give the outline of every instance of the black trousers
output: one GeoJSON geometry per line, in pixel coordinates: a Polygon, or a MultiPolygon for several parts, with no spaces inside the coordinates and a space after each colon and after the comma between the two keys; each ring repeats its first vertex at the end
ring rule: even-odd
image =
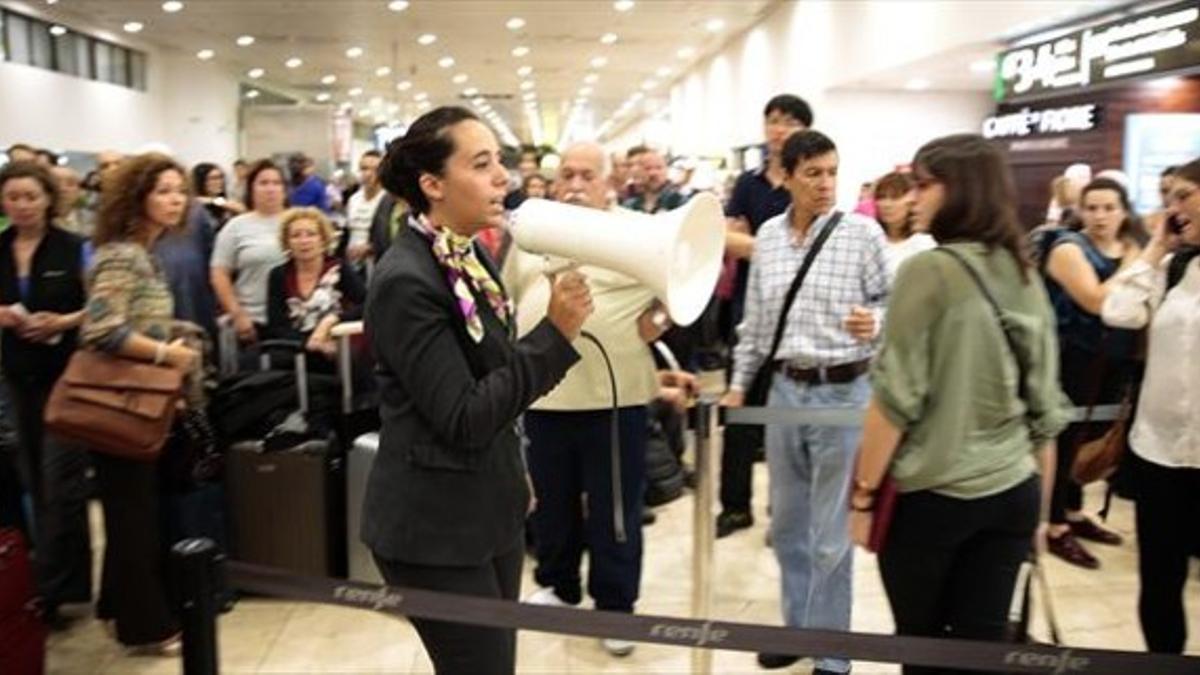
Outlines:
{"type": "Polygon", "coordinates": [[[93,459],[99,482],[104,513],[106,543],[97,618],[115,620],[118,641],[127,645],[145,645],[165,640],[179,631],[179,625],[168,587],[168,549],[161,468],[160,463],[138,462],[95,453],[93,459]]]}
{"type": "Polygon", "coordinates": [[[1200,532],[1196,525],[1200,520],[1200,469],[1167,467],[1134,457],[1136,467],[1137,497],[1135,513],[1139,545],[1139,619],[1149,652],[1182,653],[1187,638],[1187,622],[1183,604],[1183,591],[1188,574],[1189,559],[1200,554],[1200,532]]]}
{"type": "MultiPolygon", "coordinates": [[[[898,499],[888,539],[879,555],[880,571],[899,635],[1000,641],[1004,639],[1007,610],[1013,596],[1018,570],[1030,551],[1039,511],[1039,479],[1036,475],[1016,486],[993,496],[970,500],[958,499],[926,491],[903,494],[898,499]]],[[[905,675],[955,672],[934,668],[903,666],[905,675]]]]}
{"type": "Polygon", "coordinates": [[[725,426],[723,430],[723,439],[719,483],[719,496],[722,510],[734,512],[751,512],[753,467],[759,450],[764,446],[763,427],[740,426],[725,426]]]}
{"type": "MultiPolygon", "coordinates": [[[[413,618],[412,622],[422,641],[438,675],[510,675],[515,672],[516,646],[516,630],[413,618]]],[[[451,567],[416,565],[375,556],[375,561],[383,577],[389,585],[516,601],[519,596],[524,548],[519,538],[508,551],[477,567],[451,567]]]]}
{"type": "Polygon", "coordinates": [[[92,599],[92,561],[87,511],[89,487],[86,474],[90,459],[87,454],[46,434],[43,421],[44,409],[54,383],[54,379],[10,377],[7,383],[18,438],[17,465],[24,488],[30,496],[33,508],[33,539],[38,590],[48,608],[52,611],[61,603],[90,603],[92,599]]]}

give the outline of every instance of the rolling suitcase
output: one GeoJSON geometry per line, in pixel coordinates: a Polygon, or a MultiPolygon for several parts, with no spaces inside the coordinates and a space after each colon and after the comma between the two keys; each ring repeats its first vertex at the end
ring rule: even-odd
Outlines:
{"type": "Polygon", "coordinates": [[[347,456],[347,522],[346,543],[349,561],[348,577],[353,580],[371,583],[384,583],[375,564],[370,551],[360,539],[362,506],[368,477],[378,451],[379,433],[371,432],[359,436],[355,440],[347,456]]]}
{"type": "Polygon", "coordinates": [[[229,503],[231,551],[236,560],[280,568],[309,576],[345,576],[345,469],[341,447],[332,431],[320,432],[307,428],[304,415],[308,410],[308,382],[303,346],[298,343],[267,341],[260,346],[264,349],[288,349],[295,353],[299,409],[263,439],[234,443],[228,450],[226,461],[226,491],[229,503]]]}
{"type": "Polygon", "coordinates": [[[47,630],[42,621],[37,598],[35,594],[28,549],[22,532],[14,527],[0,528],[0,673],[7,675],[40,675],[44,672],[45,646],[47,630]]]}

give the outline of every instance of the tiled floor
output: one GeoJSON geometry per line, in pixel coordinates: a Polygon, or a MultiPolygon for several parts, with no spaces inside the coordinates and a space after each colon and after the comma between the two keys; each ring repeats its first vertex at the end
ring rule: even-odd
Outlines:
{"type": "MultiPolygon", "coordinates": [[[[370,612],[301,603],[258,599],[243,601],[219,622],[222,673],[429,673],[433,671],[412,628],[403,621],[370,612]]],[[[1129,539],[1123,547],[1090,547],[1104,561],[1101,572],[1084,571],[1051,560],[1047,566],[1065,640],[1073,646],[1138,650],[1143,648],[1135,611],[1137,580],[1131,504],[1115,502],[1111,523],[1129,539]]],[[[716,542],[713,618],[778,625],[778,568],[771,550],[764,545],[765,517],[760,498],[756,527],[716,542]]],[[[687,649],[649,644],[639,645],[633,655],[622,659],[611,657],[594,640],[527,632],[520,634],[518,671],[525,673],[688,673],[691,656],[687,649]]],[[[658,522],[646,530],[646,554],[639,612],[689,616],[693,501],[689,495],[658,511],[658,522]]],[[[127,656],[105,636],[98,623],[87,619],[50,639],[49,672],[53,674],[128,673],[179,673],[179,660],[127,656]]],[[[890,633],[891,619],[872,555],[857,553],[852,627],[857,631],[890,633]]],[[[758,671],[752,654],[724,651],[713,654],[713,673],[750,673],[758,671]]],[[[1200,587],[1192,582],[1186,592],[1192,627],[1191,652],[1200,654],[1200,587]]],[[[896,673],[896,666],[856,662],[855,673],[896,673]]],[[[765,466],[757,466],[756,495],[765,494],[765,466]]],[[[532,591],[531,564],[527,564],[523,591],[532,591]]],[[[811,663],[804,660],[790,671],[808,673],[811,663]]]]}

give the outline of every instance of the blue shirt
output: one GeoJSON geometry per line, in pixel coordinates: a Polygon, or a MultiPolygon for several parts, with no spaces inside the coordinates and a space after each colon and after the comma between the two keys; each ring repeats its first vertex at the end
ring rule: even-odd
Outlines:
{"type": "Polygon", "coordinates": [[[289,197],[289,205],[295,207],[315,207],[327,213],[330,211],[329,202],[325,184],[317,175],[311,175],[298,186],[294,188],[289,197]]]}
{"type": "MultiPolygon", "coordinates": [[[[1074,348],[1090,353],[1099,353],[1102,349],[1109,357],[1122,358],[1132,358],[1137,348],[1136,331],[1106,327],[1098,315],[1092,314],[1077,304],[1064,289],[1050,276],[1046,274],[1045,285],[1056,314],[1059,339],[1064,348],[1074,348]]],[[[1068,243],[1079,246],[1102,284],[1120,269],[1121,260],[1106,257],[1085,234],[1073,231],[1064,231],[1051,244],[1049,250],[1068,243]]]]}

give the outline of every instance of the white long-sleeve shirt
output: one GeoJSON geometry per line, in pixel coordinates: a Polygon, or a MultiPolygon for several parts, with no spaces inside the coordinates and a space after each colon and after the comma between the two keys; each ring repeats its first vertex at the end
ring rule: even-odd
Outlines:
{"type": "Polygon", "coordinates": [[[1130,436],[1130,447],[1143,459],[1163,466],[1181,468],[1200,468],[1200,256],[1190,262],[1181,281],[1168,292],[1166,288],[1166,272],[1170,259],[1169,255],[1156,268],[1140,260],[1116,275],[1114,286],[1104,302],[1101,315],[1105,323],[1114,327],[1137,329],[1149,325],[1149,351],[1136,420],[1130,436]]]}

